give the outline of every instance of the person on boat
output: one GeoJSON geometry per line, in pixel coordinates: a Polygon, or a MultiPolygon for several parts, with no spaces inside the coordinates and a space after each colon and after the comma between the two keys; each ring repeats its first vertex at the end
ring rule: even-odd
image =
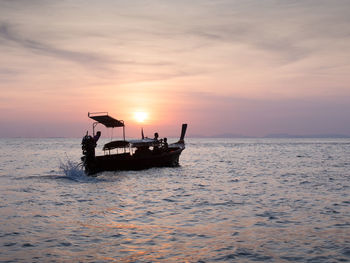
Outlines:
{"type": "Polygon", "coordinates": [[[93,137],[95,142],[96,144],[99,139],[101,135],[101,132],[99,131],[97,131],[96,135],[93,137]]]}
{"type": "Polygon", "coordinates": [[[163,148],[166,149],[168,148],[167,138],[165,137],[163,140],[163,148]]]}
{"type": "Polygon", "coordinates": [[[155,133],[154,134],[154,140],[157,141],[158,141],[159,135],[157,132],[155,133]]]}
{"type": "Polygon", "coordinates": [[[161,142],[159,139],[158,141],[159,135],[156,131],[156,133],[154,133],[154,137],[153,141],[154,139],[153,152],[154,154],[158,154],[160,151],[159,145],[161,142]]]}

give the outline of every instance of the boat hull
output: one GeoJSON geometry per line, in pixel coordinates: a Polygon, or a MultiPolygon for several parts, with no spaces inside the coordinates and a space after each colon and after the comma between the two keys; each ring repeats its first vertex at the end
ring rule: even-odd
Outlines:
{"type": "Polygon", "coordinates": [[[98,156],[88,161],[83,157],[84,166],[87,174],[92,175],[104,171],[134,170],[138,170],[147,169],[153,167],[174,167],[179,166],[179,158],[185,146],[173,149],[171,148],[166,151],[156,153],[151,151],[146,153],[129,155],[129,153],[98,156]]]}

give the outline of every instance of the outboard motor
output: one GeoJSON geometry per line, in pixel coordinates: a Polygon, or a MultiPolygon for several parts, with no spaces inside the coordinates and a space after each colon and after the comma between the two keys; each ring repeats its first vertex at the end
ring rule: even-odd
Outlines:
{"type": "Polygon", "coordinates": [[[89,173],[93,167],[94,166],[95,158],[95,151],[96,143],[93,137],[87,134],[83,137],[82,142],[82,152],[84,156],[82,158],[83,164],[87,173],[89,173]]]}

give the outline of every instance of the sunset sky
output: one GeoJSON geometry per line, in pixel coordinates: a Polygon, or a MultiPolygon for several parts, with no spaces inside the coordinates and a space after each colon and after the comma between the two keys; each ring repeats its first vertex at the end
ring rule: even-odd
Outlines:
{"type": "Polygon", "coordinates": [[[1,126],[0,137],[81,137],[91,125],[87,112],[106,111],[111,115],[126,122],[128,136],[139,136],[141,126],[150,137],[157,130],[161,136],[177,135],[183,122],[189,123],[188,135],[212,135],[226,133],[262,136],[272,133],[307,134],[350,134],[350,1],[346,0],[289,0],[274,1],[266,0],[169,1],[69,0],[64,1],[34,0],[0,0],[0,120],[1,126]],[[137,123],[134,117],[135,112],[144,112],[148,114],[144,123],[137,123]]]}

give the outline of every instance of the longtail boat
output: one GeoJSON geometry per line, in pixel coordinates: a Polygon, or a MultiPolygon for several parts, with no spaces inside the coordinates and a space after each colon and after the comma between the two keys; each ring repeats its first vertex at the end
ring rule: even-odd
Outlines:
{"type": "Polygon", "coordinates": [[[154,138],[144,138],[142,131],[142,139],[132,140],[125,140],[125,124],[123,120],[118,120],[112,117],[106,112],[99,112],[97,113],[88,113],[88,117],[94,120],[93,125],[93,131],[92,136],[87,133],[82,140],[82,151],[83,155],[81,158],[85,172],[89,175],[94,175],[99,172],[106,171],[131,170],[140,170],[155,167],[172,167],[179,166],[179,158],[182,152],[185,148],[185,143],[184,139],[186,134],[187,124],[182,124],[180,139],[176,142],[168,144],[167,138],[162,139],[154,138]],[[123,128],[123,140],[114,140],[103,145],[103,155],[95,155],[95,149],[97,146],[95,129],[98,124],[101,124],[108,128],[123,128]]]}

